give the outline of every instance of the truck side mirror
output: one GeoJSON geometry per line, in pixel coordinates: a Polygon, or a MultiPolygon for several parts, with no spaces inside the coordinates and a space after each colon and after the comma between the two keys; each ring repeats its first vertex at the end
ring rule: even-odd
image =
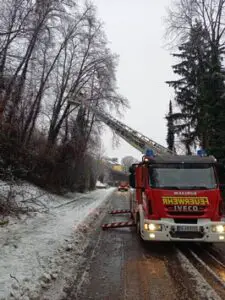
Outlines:
{"type": "Polygon", "coordinates": [[[220,163],[217,163],[216,166],[216,170],[219,181],[220,186],[221,187],[219,188],[224,190],[223,184],[224,186],[225,182],[225,168],[224,164],[220,163]]]}
{"type": "Polygon", "coordinates": [[[130,187],[135,188],[136,188],[136,176],[135,178],[136,171],[136,167],[139,165],[135,163],[133,164],[129,167],[130,176],[129,174],[129,183],[130,187]]]}
{"type": "Polygon", "coordinates": [[[129,176],[129,185],[133,188],[135,188],[135,177],[134,173],[131,173],[129,176]]]}
{"type": "Polygon", "coordinates": [[[129,168],[129,172],[132,173],[134,173],[135,169],[135,166],[133,165],[132,164],[129,168]]]}
{"type": "Polygon", "coordinates": [[[219,184],[219,187],[221,191],[225,192],[225,184],[219,184]]]}

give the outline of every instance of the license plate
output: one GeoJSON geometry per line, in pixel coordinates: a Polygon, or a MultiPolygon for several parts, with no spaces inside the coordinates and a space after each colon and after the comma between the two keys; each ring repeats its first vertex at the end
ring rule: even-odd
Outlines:
{"type": "Polygon", "coordinates": [[[199,227],[197,226],[177,226],[176,230],[182,232],[195,232],[199,231],[199,227]]]}

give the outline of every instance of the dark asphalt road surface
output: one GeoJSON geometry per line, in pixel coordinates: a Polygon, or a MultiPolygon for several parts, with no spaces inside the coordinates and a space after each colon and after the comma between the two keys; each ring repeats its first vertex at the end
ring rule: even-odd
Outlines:
{"type": "MultiPolygon", "coordinates": [[[[199,297],[195,291],[195,284],[188,274],[185,272],[177,258],[175,246],[171,243],[145,243],[141,242],[136,233],[134,228],[123,228],[111,229],[103,231],[99,227],[95,232],[89,248],[84,255],[87,259],[87,263],[81,268],[67,293],[64,299],[71,300],[138,300],[161,299],[165,300],[188,299],[205,299],[199,297]]],[[[124,209],[128,209],[128,192],[116,192],[112,196],[112,208],[124,209]]],[[[128,216],[124,215],[113,216],[109,215],[105,217],[104,223],[121,220],[128,220],[128,216]]]]}

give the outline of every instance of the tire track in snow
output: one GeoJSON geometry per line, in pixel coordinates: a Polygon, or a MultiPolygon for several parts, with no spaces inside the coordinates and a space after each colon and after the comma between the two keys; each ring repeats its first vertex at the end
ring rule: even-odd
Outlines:
{"type": "Polygon", "coordinates": [[[220,300],[225,299],[220,297],[220,296],[214,288],[209,284],[205,278],[193,264],[181,251],[177,249],[177,256],[180,261],[181,265],[183,268],[185,272],[189,273],[190,276],[195,283],[195,285],[196,291],[201,298],[201,299],[214,300],[220,300]]]}
{"type": "Polygon", "coordinates": [[[101,234],[99,234],[98,239],[94,248],[91,253],[90,259],[81,277],[79,284],[77,285],[76,294],[75,293],[76,298],[74,299],[78,299],[78,296],[82,287],[85,281],[86,283],[87,281],[89,276],[89,272],[90,264],[92,263],[93,259],[94,258],[96,254],[96,250],[97,250],[100,243],[101,238],[101,234]]]}

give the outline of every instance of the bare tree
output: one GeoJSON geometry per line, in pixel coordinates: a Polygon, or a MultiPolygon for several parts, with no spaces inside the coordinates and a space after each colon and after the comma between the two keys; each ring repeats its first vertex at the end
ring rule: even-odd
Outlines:
{"type": "MultiPolygon", "coordinates": [[[[108,48],[102,25],[96,17],[95,7],[88,1],[83,4],[78,4],[76,0],[12,0],[6,1],[0,0],[1,9],[0,14],[0,120],[1,130],[0,139],[1,145],[0,154],[10,164],[21,164],[27,168],[38,184],[43,184],[48,181],[50,185],[60,186],[60,184],[74,186],[74,182],[79,176],[78,169],[82,170],[88,158],[88,167],[93,166],[96,170],[95,152],[99,153],[100,135],[103,124],[96,118],[93,108],[109,111],[113,109],[119,112],[127,105],[127,100],[118,94],[115,75],[117,64],[117,57],[108,48]],[[68,100],[79,100],[82,94],[89,107],[71,106],[68,100]]],[[[92,171],[81,175],[92,178],[92,186],[95,175],[92,171]]]]}
{"type": "Polygon", "coordinates": [[[63,123],[66,118],[75,108],[71,108],[67,100],[74,99],[80,99],[81,92],[85,94],[86,100],[90,102],[91,105],[103,107],[107,104],[115,107],[126,103],[126,100],[116,94],[113,84],[114,75],[115,58],[108,50],[105,46],[106,42],[102,32],[101,25],[95,18],[95,17],[91,8],[83,15],[82,30],[78,36],[71,40],[65,53],[63,60],[64,62],[62,68],[58,68],[59,73],[57,77],[59,80],[56,90],[56,95],[53,108],[48,137],[49,141],[53,144],[55,143],[63,123]],[[69,50],[70,55],[67,54],[69,50]]]}
{"type": "Polygon", "coordinates": [[[208,35],[208,39],[209,43],[213,46],[221,47],[220,50],[224,50],[225,26],[224,20],[225,14],[225,0],[174,0],[170,9],[168,9],[168,13],[167,22],[168,28],[166,32],[167,36],[170,35],[176,40],[181,42],[186,41],[187,37],[189,36],[190,30],[197,22],[202,24],[208,35]]]}
{"type": "Polygon", "coordinates": [[[127,172],[129,171],[129,167],[133,164],[138,162],[139,161],[135,158],[131,156],[128,156],[124,157],[121,161],[122,165],[125,167],[125,171],[127,172]]]}

